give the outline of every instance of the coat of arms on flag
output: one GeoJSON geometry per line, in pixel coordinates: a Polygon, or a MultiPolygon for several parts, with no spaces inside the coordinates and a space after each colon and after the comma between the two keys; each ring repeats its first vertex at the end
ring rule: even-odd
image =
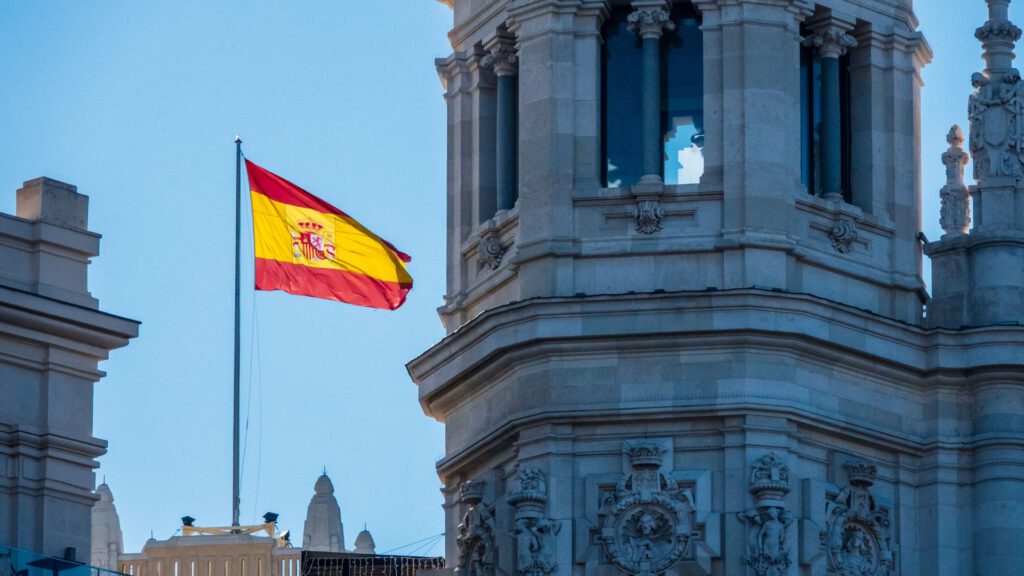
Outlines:
{"type": "Polygon", "coordinates": [[[333,243],[334,235],[333,231],[326,231],[324,225],[311,221],[301,221],[297,223],[299,231],[291,231],[293,254],[296,258],[305,258],[310,261],[335,260],[335,244],[333,243]]]}

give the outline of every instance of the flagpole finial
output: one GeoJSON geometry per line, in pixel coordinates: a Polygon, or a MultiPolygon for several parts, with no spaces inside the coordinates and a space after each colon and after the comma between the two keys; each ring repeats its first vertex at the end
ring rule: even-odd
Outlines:
{"type": "Polygon", "coordinates": [[[234,137],[234,143],[238,144],[242,143],[242,140],[239,134],[234,137]]]}

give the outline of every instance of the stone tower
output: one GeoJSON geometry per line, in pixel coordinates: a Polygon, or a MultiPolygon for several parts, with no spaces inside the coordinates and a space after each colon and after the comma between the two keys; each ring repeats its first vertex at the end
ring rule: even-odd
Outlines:
{"type": "Polygon", "coordinates": [[[333,484],[327,475],[323,474],[317,480],[314,487],[314,494],[308,507],[304,525],[302,550],[325,552],[341,552],[345,551],[343,527],[339,505],[335,497],[333,484]]]}
{"type": "Polygon", "coordinates": [[[123,544],[123,536],[118,515],[110,487],[105,482],[97,486],[96,493],[100,499],[93,505],[91,523],[92,536],[90,565],[115,571],[119,570],[119,558],[124,553],[123,544]]]}
{"type": "MultiPolygon", "coordinates": [[[[993,18],[979,30],[989,62],[971,106],[987,135],[972,137],[971,151],[988,150],[998,173],[972,191],[985,198],[972,233],[951,214],[961,232],[928,247],[929,253],[949,252],[947,268],[936,259],[935,299],[931,304],[922,279],[919,72],[932,56],[908,0],[447,0],[454,13],[453,54],[437,61],[448,112],[448,289],[439,312],[448,336],[408,365],[426,413],[446,424],[446,452],[437,469],[444,484],[448,563],[461,573],[480,575],[928,575],[1013,574],[1024,559],[1024,330],[1015,325],[1024,313],[1024,256],[1015,222],[1024,222],[1017,143],[1018,77],[1009,62],[1018,31],[1006,19],[1007,0],[989,0],[993,18]],[[959,320],[974,296],[982,316],[959,320]]],[[[966,202],[954,132],[947,158],[952,180],[943,195],[966,202]]]]}
{"type": "Polygon", "coordinates": [[[86,560],[91,551],[90,518],[97,494],[93,492],[98,458],[107,452],[107,442],[93,435],[93,388],[103,375],[98,363],[108,358],[110,351],[127,345],[138,333],[138,322],[102,311],[88,288],[88,266],[99,253],[100,235],[88,229],[88,197],[78,192],[76,186],[44,177],[27,181],[17,192],[16,215],[0,214],[0,547],[13,547],[43,555],[86,560]]]}

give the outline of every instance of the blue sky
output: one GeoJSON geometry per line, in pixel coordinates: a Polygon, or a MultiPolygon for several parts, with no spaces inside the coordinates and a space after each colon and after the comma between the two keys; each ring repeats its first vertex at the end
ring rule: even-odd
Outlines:
{"type": "MultiPolygon", "coordinates": [[[[279,293],[247,293],[243,302],[243,421],[248,420],[242,500],[242,522],[252,522],[269,510],[281,513],[280,526],[300,533],[313,483],[325,465],[337,489],[349,547],[365,522],[382,552],[444,531],[434,461],[443,454],[443,427],[423,414],[403,365],[444,335],[435,312],[444,290],[445,108],[432,59],[447,54],[451,12],[436,0],[117,1],[0,0],[0,211],[13,213],[15,193],[22,181],[43,175],[75,184],[90,197],[90,228],[102,234],[101,255],[90,268],[90,289],[105,311],[143,321],[140,337],[101,366],[109,375],[96,386],[95,434],[111,443],[98,474],[107,478],[119,507],[127,551],[138,551],[152,530],[158,539],[171,536],[187,513],[206,526],[230,522],[234,135],[242,134],[247,157],[330,201],[411,255],[415,290],[404,307],[393,314],[279,293]]],[[[925,70],[922,103],[924,229],[930,238],[938,238],[938,191],[945,180],[940,158],[951,123],[964,124],[970,74],[983,67],[973,30],[986,19],[983,0],[919,0],[918,13],[936,58],[925,70]]],[[[1015,4],[1010,12],[1023,25],[1024,7],[1015,4]]]]}

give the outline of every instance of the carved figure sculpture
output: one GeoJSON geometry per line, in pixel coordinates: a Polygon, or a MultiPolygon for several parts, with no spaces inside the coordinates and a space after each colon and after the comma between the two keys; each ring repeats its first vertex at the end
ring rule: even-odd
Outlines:
{"type": "Polygon", "coordinates": [[[547,518],[544,508],[547,501],[545,477],[538,468],[525,464],[519,466],[516,474],[513,478],[513,485],[508,498],[509,503],[516,508],[515,518],[512,533],[516,543],[516,573],[521,576],[546,576],[556,571],[556,537],[561,527],[561,523],[547,518]]]}
{"type": "Polygon", "coordinates": [[[483,481],[463,482],[460,486],[461,492],[460,500],[469,505],[458,527],[457,546],[459,550],[459,557],[455,572],[462,576],[492,576],[494,572],[494,520],[489,507],[482,503],[483,481]]]}
{"type": "Polygon", "coordinates": [[[789,482],[789,469],[776,453],[769,453],[756,460],[751,470],[750,492],[755,497],[756,506],[739,514],[740,520],[748,524],[748,550],[743,559],[745,564],[749,565],[756,576],[784,576],[791,563],[787,538],[787,530],[794,520],[785,508],[784,496],[790,491],[789,482]]]}
{"type": "Polygon", "coordinates": [[[781,559],[785,548],[785,526],[780,519],[781,510],[773,507],[766,510],[762,525],[758,535],[758,542],[761,552],[771,560],[777,560],[781,559]]]}

